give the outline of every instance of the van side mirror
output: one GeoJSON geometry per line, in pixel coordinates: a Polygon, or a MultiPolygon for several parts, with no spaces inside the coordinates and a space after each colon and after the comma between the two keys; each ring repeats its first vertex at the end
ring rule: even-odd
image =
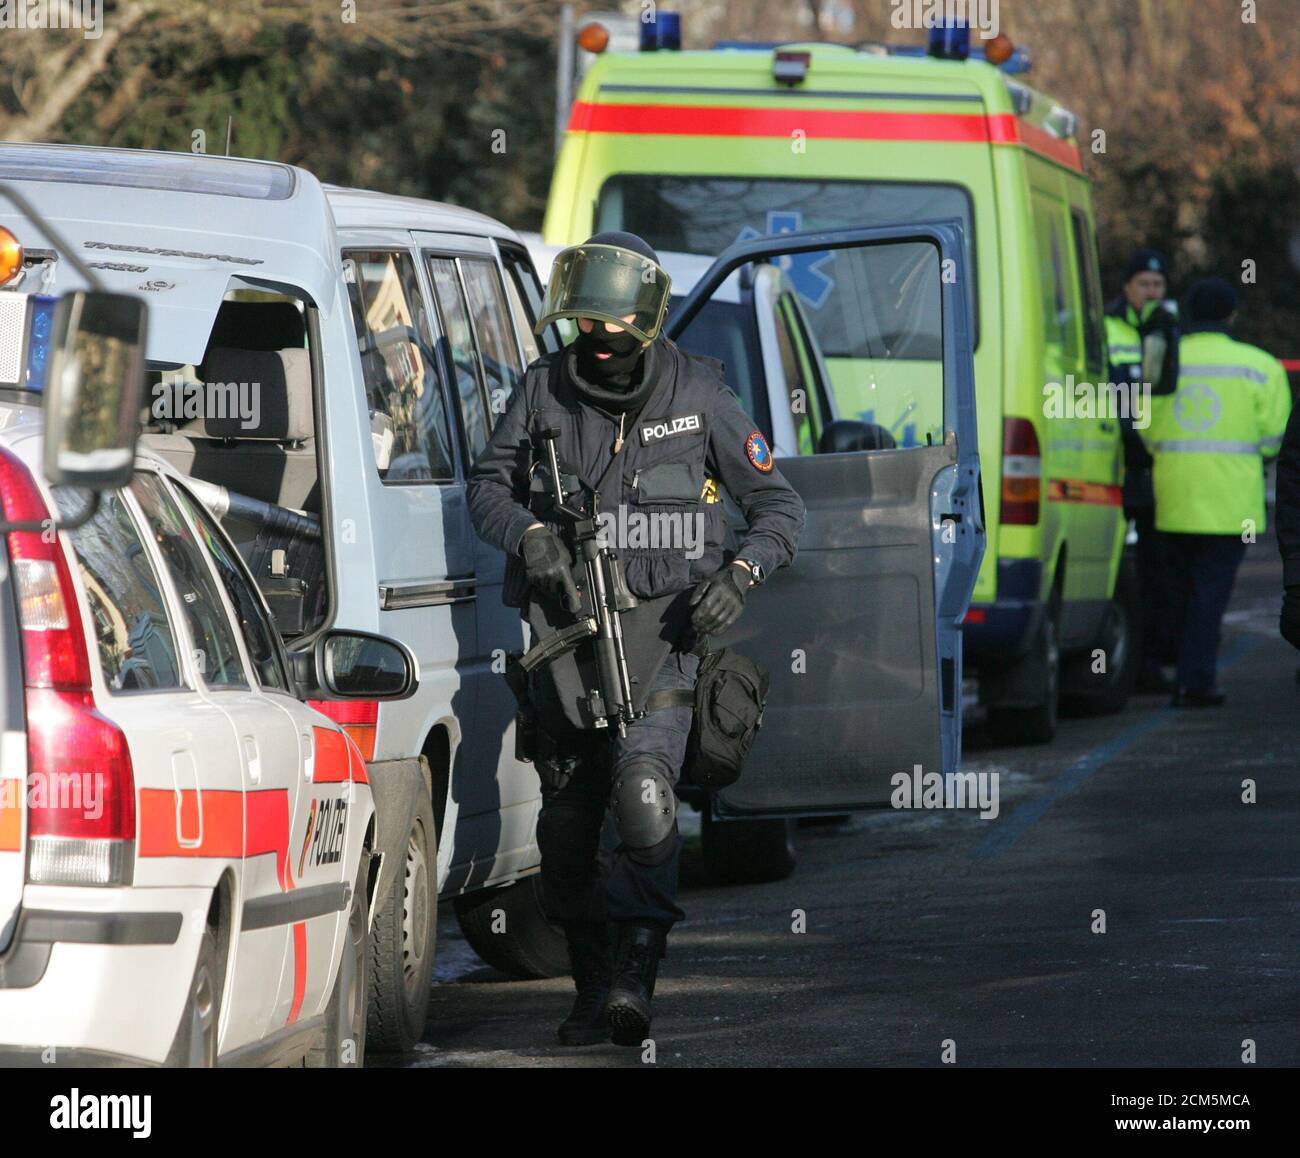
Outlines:
{"type": "Polygon", "coordinates": [[[56,305],[52,328],[49,372],[45,392],[44,473],[51,484],[103,490],[126,486],[132,478],[144,387],[144,356],[148,310],[144,301],[133,296],[103,291],[77,291],[63,295],[56,305]]]}
{"type": "Polygon", "coordinates": [[[332,700],[397,700],[409,698],[418,688],[418,667],[412,654],[402,645],[388,638],[363,632],[332,630],[321,635],[309,651],[296,651],[289,653],[300,698],[332,700]]]}

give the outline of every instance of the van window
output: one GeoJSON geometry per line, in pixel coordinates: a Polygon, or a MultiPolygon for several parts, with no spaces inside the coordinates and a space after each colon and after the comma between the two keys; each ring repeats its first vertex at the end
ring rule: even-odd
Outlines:
{"type": "MultiPolygon", "coordinates": [[[[970,194],[962,186],[940,183],[681,176],[656,174],[621,174],[611,177],[602,188],[597,205],[596,230],[625,229],[643,236],[655,249],[716,255],[737,241],[789,232],[884,225],[916,220],[959,219],[965,228],[967,267],[975,284],[973,212],[970,194]]],[[[865,336],[851,309],[859,290],[848,294],[833,292],[842,281],[854,278],[859,265],[850,250],[834,254],[805,254],[791,259],[789,271],[826,358],[867,358],[875,356],[860,345],[865,336]]],[[[979,340],[978,296],[972,292],[976,346],[979,340]]],[[[905,280],[907,269],[893,270],[891,284],[905,280]]],[[[883,256],[876,256],[872,266],[884,276],[883,256]]],[[[877,308],[884,302],[884,293],[877,294],[877,308]]],[[[911,357],[928,357],[915,350],[911,357]]]]}
{"type": "Polygon", "coordinates": [[[126,506],[117,492],[105,494],[93,519],[70,534],[92,619],[88,626],[94,635],[104,679],[110,691],[114,693],[178,688],[183,686],[175,641],[156,572],[126,506]]]}
{"type": "Polygon", "coordinates": [[[429,257],[428,263],[441,320],[446,356],[453,369],[469,460],[473,461],[486,444],[490,431],[489,406],[484,394],[469,315],[455,259],[446,257],[429,257]]]}
{"type": "Polygon", "coordinates": [[[1077,274],[1080,283],[1079,292],[1083,304],[1084,350],[1088,369],[1097,381],[1106,374],[1106,360],[1103,335],[1103,314],[1102,293],[1095,247],[1086,217],[1082,211],[1073,208],[1071,215],[1077,274]]]}
{"type": "Polygon", "coordinates": [[[217,572],[233,608],[259,683],[262,687],[288,692],[289,684],[275,641],[275,634],[249,579],[228,548],[211,517],[181,488],[175,488],[181,503],[198,528],[201,539],[215,563],[217,572]]]}
{"type": "Polygon", "coordinates": [[[492,260],[461,258],[460,262],[491,405],[490,412],[494,416],[504,413],[506,403],[522,376],[523,365],[512,327],[504,293],[496,265],[492,260]]]}
{"type": "Polygon", "coordinates": [[[516,317],[516,324],[525,348],[525,355],[530,362],[538,357],[540,352],[555,352],[562,344],[553,324],[546,327],[538,339],[533,329],[540,314],[543,298],[542,289],[530,260],[525,251],[503,244],[500,251],[503,264],[508,274],[507,285],[516,317]]]}
{"type": "Polygon", "coordinates": [[[379,475],[385,482],[446,481],[454,476],[450,431],[439,370],[432,354],[431,335],[412,257],[404,251],[349,251],[344,254],[345,273],[371,420],[372,443],[379,475]]]}
{"type": "Polygon", "coordinates": [[[1036,192],[1033,196],[1033,209],[1038,248],[1040,293],[1044,320],[1044,338],[1049,354],[1049,365],[1057,366],[1061,374],[1072,371],[1078,364],[1078,289],[1067,268],[1069,258],[1062,235],[1060,207],[1056,200],[1036,192]]]}
{"type": "Polygon", "coordinates": [[[194,662],[206,683],[213,688],[247,688],[248,683],[233,629],[201,549],[171,498],[165,492],[157,476],[147,472],[138,473],[131,485],[131,493],[140,505],[179,598],[194,651],[194,662]]]}

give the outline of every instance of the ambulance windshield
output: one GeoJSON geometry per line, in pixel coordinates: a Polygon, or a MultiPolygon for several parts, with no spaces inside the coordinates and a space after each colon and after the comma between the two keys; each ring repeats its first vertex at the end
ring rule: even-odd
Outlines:
{"type": "MultiPolygon", "coordinates": [[[[974,270],[972,208],[968,192],[960,186],[946,184],[622,174],[610,178],[602,188],[597,209],[597,230],[625,229],[639,234],[659,251],[717,254],[736,242],[773,234],[950,219],[960,220],[966,231],[968,268],[974,270]]],[[[852,253],[799,255],[786,271],[800,297],[826,358],[878,358],[878,351],[863,346],[866,335],[857,317],[844,314],[855,297],[833,292],[839,279],[853,279],[859,262],[852,253]]],[[[894,358],[933,359],[933,342],[912,341],[910,354],[893,353],[894,358]]],[[[892,278],[876,265],[878,284],[906,282],[908,270],[901,267],[892,278]]],[[[914,314],[900,311],[897,330],[917,324],[914,314]]],[[[908,259],[905,249],[896,250],[900,262],[908,259]]],[[[978,307],[975,303],[976,341],[978,345],[978,307]]]]}

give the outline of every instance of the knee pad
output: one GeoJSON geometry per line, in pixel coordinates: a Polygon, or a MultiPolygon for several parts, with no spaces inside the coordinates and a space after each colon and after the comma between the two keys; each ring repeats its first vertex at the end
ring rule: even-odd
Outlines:
{"type": "Polygon", "coordinates": [[[644,760],[631,760],[614,770],[611,801],[613,816],[619,837],[631,858],[642,863],[658,865],[669,858],[676,836],[675,818],[676,800],[672,783],[656,763],[644,760]]]}

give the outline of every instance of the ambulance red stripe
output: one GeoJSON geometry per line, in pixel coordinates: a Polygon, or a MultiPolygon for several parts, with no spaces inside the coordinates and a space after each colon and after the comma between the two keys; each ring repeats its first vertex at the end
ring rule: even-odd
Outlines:
{"type": "Polygon", "coordinates": [[[611,104],[576,101],[571,111],[570,132],[706,136],[790,137],[798,130],[815,139],[919,141],[939,141],[1022,146],[1068,168],[1082,169],[1077,147],[1011,114],[957,114],[764,107],[706,106],[650,104],[611,104]]]}
{"type": "Polygon", "coordinates": [[[1052,479],[1049,481],[1048,500],[1055,502],[1067,502],[1118,507],[1123,506],[1123,489],[1119,486],[1082,480],[1052,479]]]}

